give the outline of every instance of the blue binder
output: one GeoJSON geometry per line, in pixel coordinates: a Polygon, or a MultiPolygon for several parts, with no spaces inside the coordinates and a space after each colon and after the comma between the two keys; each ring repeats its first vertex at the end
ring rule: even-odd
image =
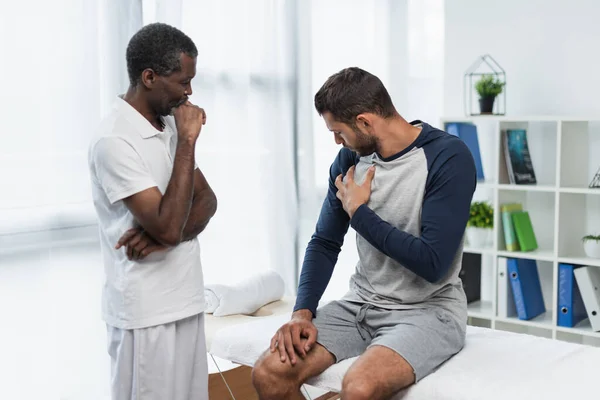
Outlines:
{"type": "Polygon", "coordinates": [[[587,318],[587,314],[573,271],[578,266],[560,263],[558,267],[558,318],[557,325],[563,327],[573,327],[583,320],[587,318]]]}
{"type": "Polygon", "coordinates": [[[477,179],[481,181],[485,180],[482,164],[479,144],[478,139],[477,127],[473,124],[469,123],[448,123],[445,128],[448,133],[458,137],[467,145],[471,152],[475,162],[477,174],[477,179]]]}
{"type": "Polygon", "coordinates": [[[546,311],[536,260],[526,259],[507,258],[507,267],[513,292],[518,318],[522,320],[529,320],[542,314],[546,311]]]}

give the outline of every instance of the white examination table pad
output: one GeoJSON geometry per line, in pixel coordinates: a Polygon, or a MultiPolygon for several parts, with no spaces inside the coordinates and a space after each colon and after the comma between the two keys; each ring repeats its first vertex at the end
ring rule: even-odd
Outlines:
{"type": "MultiPolygon", "coordinates": [[[[521,334],[468,326],[465,348],[432,374],[398,395],[395,399],[414,400],[432,399],[439,400],[510,400],[524,399],[531,400],[600,399],[600,348],[587,346],[521,334]]],[[[276,329],[289,320],[290,311],[260,318],[248,317],[231,325],[223,324],[214,332],[209,350],[215,356],[243,365],[252,366],[263,351],[268,348],[270,340],[276,329]]],[[[340,392],[343,375],[355,359],[349,359],[334,365],[307,383],[321,389],[340,392]]]]}

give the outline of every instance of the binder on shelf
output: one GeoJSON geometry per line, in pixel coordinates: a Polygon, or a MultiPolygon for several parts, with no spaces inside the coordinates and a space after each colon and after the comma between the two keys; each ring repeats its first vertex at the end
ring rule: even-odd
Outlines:
{"type": "Polygon", "coordinates": [[[586,312],[591,324],[592,330],[597,332],[600,331],[600,267],[588,266],[584,266],[574,270],[575,279],[576,279],[586,311],[586,312]]]}
{"type": "Polygon", "coordinates": [[[469,253],[463,253],[461,272],[460,270],[459,276],[462,282],[468,303],[472,303],[481,299],[481,272],[482,258],[481,254],[469,253]]]}
{"type": "Polygon", "coordinates": [[[505,247],[507,251],[516,251],[520,250],[519,243],[517,239],[516,234],[512,220],[511,213],[519,211],[523,211],[522,203],[506,203],[501,205],[501,215],[503,230],[505,241],[505,247]]]}
{"type": "Polygon", "coordinates": [[[522,320],[529,320],[542,314],[546,311],[536,260],[526,259],[507,258],[507,269],[509,273],[518,318],[522,320]]]}
{"type": "Polygon", "coordinates": [[[497,316],[500,318],[505,318],[517,316],[516,308],[514,300],[514,297],[507,267],[507,257],[498,257],[497,302],[497,316]]]}
{"type": "Polygon", "coordinates": [[[471,123],[462,123],[455,122],[446,124],[446,130],[448,133],[458,137],[467,145],[471,152],[475,162],[477,175],[477,180],[481,181],[485,180],[485,177],[482,164],[479,144],[478,139],[477,126],[471,123]]]}
{"type": "Polygon", "coordinates": [[[568,264],[560,263],[558,267],[558,314],[557,325],[563,327],[573,327],[588,317],[574,273],[578,266],[568,264]]]}
{"type": "Polygon", "coordinates": [[[530,251],[538,249],[538,245],[529,214],[527,211],[516,211],[511,213],[511,217],[514,227],[519,245],[521,251],[530,251]]]}

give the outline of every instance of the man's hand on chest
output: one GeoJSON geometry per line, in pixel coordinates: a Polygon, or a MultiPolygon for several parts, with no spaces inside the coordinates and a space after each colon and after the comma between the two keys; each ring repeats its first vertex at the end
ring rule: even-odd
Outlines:
{"type": "Polygon", "coordinates": [[[368,203],[371,193],[371,185],[375,171],[375,166],[371,166],[367,171],[365,179],[361,185],[357,184],[354,178],[355,166],[352,166],[347,170],[345,182],[343,179],[341,174],[336,177],[335,185],[338,190],[336,196],[341,202],[345,211],[352,218],[356,210],[362,205],[368,203]]]}

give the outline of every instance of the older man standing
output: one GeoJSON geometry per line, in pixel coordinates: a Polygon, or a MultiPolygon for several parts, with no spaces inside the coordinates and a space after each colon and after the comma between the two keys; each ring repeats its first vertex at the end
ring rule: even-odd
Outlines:
{"type": "Polygon", "coordinates": [[[114,107],[103,121],[89,148],[89,163],[94,203],[99,220],[101,245],[106,276],[102,299],[102,314],[108,329],[108,350],[112,363],[112,396],[114,400],[135,399],[170,399],[175,400],[208,399],[207,368],[204,328],[204,283],[197,235],[202,232],[216,211],[216,197],[195,161],[195,145],[206,119],[204,111],[187,100],[192,93],[191,82],[195,75],[198,51],[192,40],[176,28],[158,23],[145,26],[130,39],[126,54],[130,86],[125,94],[116,98],[114,107]]]}

